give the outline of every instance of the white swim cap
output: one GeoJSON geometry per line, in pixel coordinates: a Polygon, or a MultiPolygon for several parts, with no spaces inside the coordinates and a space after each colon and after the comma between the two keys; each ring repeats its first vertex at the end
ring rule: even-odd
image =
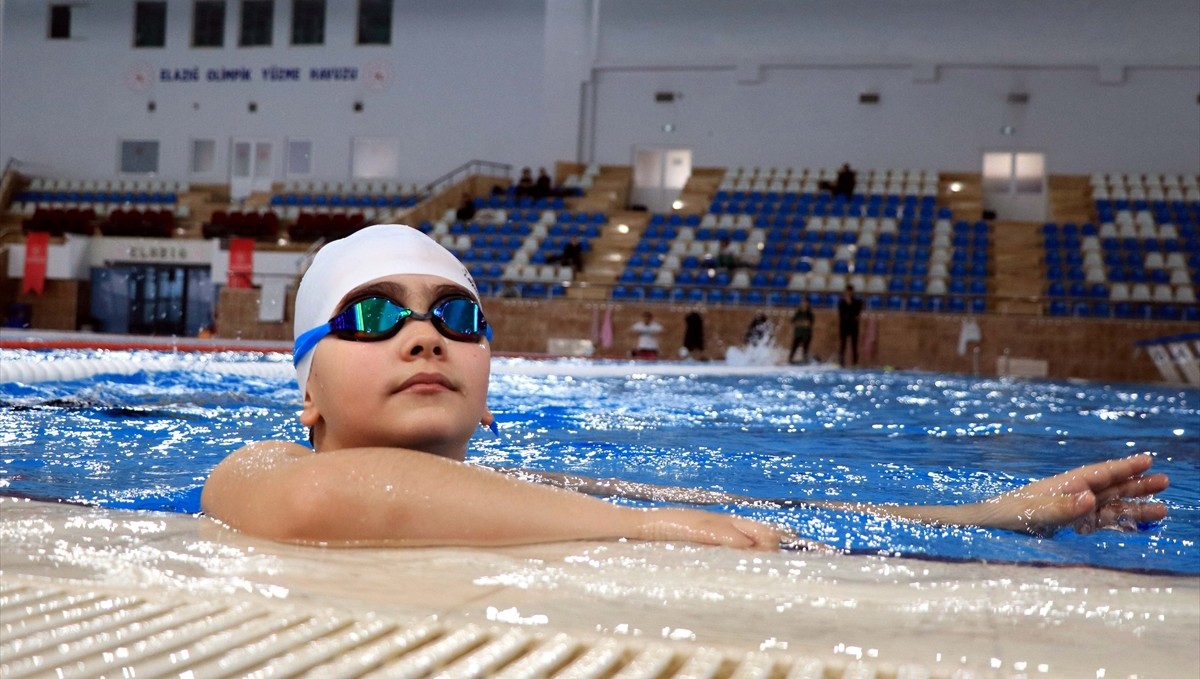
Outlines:
{"type": "MultiPolygon", "coordinates": [[[[417,229],[405,225],[390,224],[371,226],[360,230],[345,238],[331,242],[320,249],[302,278],[296,294],[294,316],[294,338],[329,321],[346,295],[355,289],[378,279],[394,275],[417,274],[436,276],[466,289],[479,302],[479,295],[475,284],[466,267],[449,251],[417,229]]],[[[313,351],[295,365],[298,383],[303,395],[311,365],[313,351]]]]}

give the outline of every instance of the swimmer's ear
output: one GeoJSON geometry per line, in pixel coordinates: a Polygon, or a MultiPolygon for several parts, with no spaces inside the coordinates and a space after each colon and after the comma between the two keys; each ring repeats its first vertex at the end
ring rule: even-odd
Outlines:
{"type": "Polygon", "coordinates": [[[494,436],[499,436],[499,431],[494,414],[489,410],[485,410],[484,416],[481,419],[481,425],[489,429],[494,436]]]}
{"type": "Polygon", "coordinates": [[[303,425],[307,427],[313,427],[320,421],[321,417],[318,409],[309,391],[305,388],[303,403],[303,407],[300,416],[300,420],[303,425]]]}

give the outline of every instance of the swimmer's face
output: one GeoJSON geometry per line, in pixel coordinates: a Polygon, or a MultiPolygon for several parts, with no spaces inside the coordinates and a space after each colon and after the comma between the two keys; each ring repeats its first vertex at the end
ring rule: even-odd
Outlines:
{"type": "MultiPolygon", "coordinates": [[[[409,318],[396,335],[381,341],[351,341],[329,336],[317,344],[306,388],[301,423],[314,428],[314,439],[318,452],[358,447],[381,446],[409,448],[460,460],[465,457],[467,443],[481,422],[490,417],[486,408],[491,353],[487,339],[472,342],[452,340],[442,335],[431,322],[409,318]]],[[[449,296],[471,296],[467,291],[439,277],[423,275],[399,275],[376,280],[347,294],[338,305],[337,312],[367,295],[384,297],[422,314],[449,296]]]]}

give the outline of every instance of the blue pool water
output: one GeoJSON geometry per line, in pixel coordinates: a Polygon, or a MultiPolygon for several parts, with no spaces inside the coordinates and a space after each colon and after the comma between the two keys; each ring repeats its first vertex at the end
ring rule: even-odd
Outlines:
{"type": "MultiPolygon", "coordinates": [[[[1049,540],[987,529],[930,527],[830,510],[736,506],[713,508],[786,524],[802,535],[860,553],[888,553],[933,558],[1000,561],[1200,574],[1200,391],[1176,387],[979,379],[941,374],[786,370],[734,373],[637,374],[637,366],[582,361],[536,362],[499,358],[488,401],[501,422],[501,438],[482,433],[472,445],[472,459],[485,463],[725,490],[765,498],[806,498],[908,503],[970,502],[1082,464],[1144,451],[1156,454],[1155,469],[1171,476],[1172,487],[1160,496],[1171,512],[1167,520],[1136,533],[1106,531],[1084,536],[1065,531],[1049,540]]],[[[205,476],[218,461],[245,442],[267,438],[304,440],[306,433],[296,419],[300,399],[285,356],[236,354],[189,359],[187,368],[25,384],[0,383],[0,493],[123,508],[195,512],[205,476]],[[249,377],[214,372],[205,367],[212,361],[280,363],[276,377],[249,377]]],[[[0,361],[41,361],[88,354],[3,350],[0,361]]]]}

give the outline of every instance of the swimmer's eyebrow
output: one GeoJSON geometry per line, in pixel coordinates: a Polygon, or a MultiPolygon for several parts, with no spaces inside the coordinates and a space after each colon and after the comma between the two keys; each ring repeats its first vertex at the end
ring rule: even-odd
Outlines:
{"type": "MultiPolygon", "coordinates": [[[[377,281],[356,289],[347,294],[339,304],[337,308],[342,308],[352,300],[362,299],[367,297],[376,296],[384,297],[401,304],[405,304],[405,297],[410,291],[409,287],[390,281],[377,281]]],[[[430,289],[430,301],[438,300],[448,296],[464,296],[471,297],[470,293],[460,286],[445,283],[436,285],[430,289]]]]}

